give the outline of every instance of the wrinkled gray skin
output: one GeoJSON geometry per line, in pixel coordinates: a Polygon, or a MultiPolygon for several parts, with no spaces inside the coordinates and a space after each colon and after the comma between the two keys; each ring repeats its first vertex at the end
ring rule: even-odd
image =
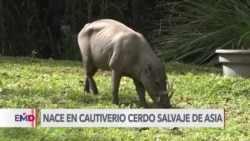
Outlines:
{"type": "Polygon", "coordinates": [[[157,104],[159,108],[169,108],[171,107],[169,98],[167,93],[166,86],[166,80],[167,80],[164,67],[160,61],[154,53],[145,38],[141,34],[136,32],[130,28],[121,23],[114,20],[106,19],[102,19],[86,24],[83,29],[79,32],[78,37],[78,42],[79,46],[82,56],[83,62],[86,69],[86,75],[87,75],[85,84],[84,91],[89,93],[91,89],[94,94],[98,94],[98,90],[95,82],[93,78],[98,68],[104,70],[112,70],[112,102],[115,104],[119,104],[118,93],[121,77],[124,76],[132,78],[135,85],[136,89],[139,99],[140,104],[145,108],[149,107],[145,99],[145,89],[156,104],[157,104]]]}

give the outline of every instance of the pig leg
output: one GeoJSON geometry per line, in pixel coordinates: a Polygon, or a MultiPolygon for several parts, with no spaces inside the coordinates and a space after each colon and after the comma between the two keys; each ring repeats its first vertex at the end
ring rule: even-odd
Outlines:
{"type": "Polygon", "coordinates": [[[98,94],[98,90],[95,82],[93,78],[93,77],[97,71],[97,67],[94,66],[89,64],[90,63],[85,63],[87,77],[85,81],[84,93],[86,91],[88,93],[91,91],[88,89],[91,89],[94,94],[98,94]]]}
{"type": "Polygon", "coordinates": [[[85,94],[85,92],[90,93],[90,89],[89,86],[90,88],[89,83],[87,76],[85,80],[84,92],[85,94]]]}
{"type": "Polygon", "coordinates": [[[118,106],[119,102],[119,99],[118,94],[119,88],[121,77],[122,77],[120,73],[113,70],[112,71],[112,102],[113,104],[117,104],[118,106]]]}
{"type": "Polygon", "coordinates": [[[87,75],[88,79],[89,85],[91,89],[94,94],[98,94],[98,90],[95,82],[93,78],[93,75],[96,73],[97,69],[96,70],[96,71],[90,75],[87,75]]]}
{"type": "Polygon", "coordinates": [[[149,107],[146,101],[145,96],[145,89],[142,84],[142,83],[136,80],[133,80],[135,85],[136,89],[139,99],[139,101],[140,105],[144,107],[145,108],[149,108],[149,107]]]}

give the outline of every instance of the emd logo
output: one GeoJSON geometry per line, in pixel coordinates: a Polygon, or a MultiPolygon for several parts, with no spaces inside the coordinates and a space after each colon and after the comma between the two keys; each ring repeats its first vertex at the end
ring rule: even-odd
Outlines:
{"type": "Polygon", "coordinates": [[[23,121],[27,122],[31,122],[35,120],[35,116],[32,114],[26,114],[24,111],[23,114],[17,115],[15,115],[15,121],[18,122],[23,122],[23,121]]]}

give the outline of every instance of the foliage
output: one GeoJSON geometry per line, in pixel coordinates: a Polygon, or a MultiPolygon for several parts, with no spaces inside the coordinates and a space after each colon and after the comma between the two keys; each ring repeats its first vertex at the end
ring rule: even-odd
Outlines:
{"type": "Polygon", "coordinates": [[[84,10],[81,9],[86,3],[79,1],[76,4],[74,0],[70,3],[67,3],[67,1],[53,0],[42,0],[44,1],[36,0],[24,0],[20,1],[11,0],[7,1],[1,1],[0,5],[4,8],[0,10],[2,16],[1,29],[3,32],[0,41],[0,55],[5,56],[5,55],[20,56],[33,56],[33,52],[37,53],[36,57],[66,59],[74,59],[79,58],[78,49],[76,45],[76,38],[74,32],[79,29],[77,28],[79,23],[76,19],[80,19],[83,23],[84,20],[80,13],[84,13],[84,10]],[[67,35],[63,34],[61,30],[61,26],[65,25],[65,26],[69,25],[71,23],[70,30],[67,35]],[[67,21],[71,21],[70,23],[67,21]]]}
{"type": "Polygon", "coordinates": [[[73,60],[77,60],[81,59],[76,37],[78,33],[86,23],[102,18],[110,18],[118,20],[129,26],[141,31],[148,32],[154,28],[150,21],[156,19],[153,17],[158,17],[159,13],[156,13],[157,9],[149,10],[149,9],[157,4],[159,0],[146,1],[142,0],[135,1],[133,0],[122,1],[112,0],[77,0],[73,1],[63,0],[23,0],[19,1],[13,0],[0,0],[0,56],[34,56],[33,52],[36,52],[36,57],[43,58],[69,59],[73,60]],[[153,12],[155,14],[148,14],[153,12]]]}
{"type": "Polygon", "coordinates": [[[215,50],[224,48],[233,49],[249,49],[250,47],[250,1],[248,0],[218,0],[186,0],[182,2],[176,2],[171,4],[172,8],[170,11],[172,13],[167,15],[163,21],[163,24],[161,28],[162,35],[158,40],[162,47],[163,53],[162,51],[160,55],[166,60],[172,60],[181,61],[192,62],[200,64],[205,63],[215,64],[217,61],[217,57],[215,54],[215,50]]]}
{"type": "MultiPolygon", "coordinates": [[[[218,128],[182,128],[183,134],[179,134],[166,128],[151,128],[148,130],[140,131],[134,128],[38,128],[34,129],[22,128],[0,128],[0,140],[11,141],[31,140],[33,141],[44,140],[42,141],[63,140],[78,140],[91,141],[98,140],[115,141],[134,140],[147,141],[155,140],[159,141],[172,140],[222,140],[226,141],[237,140],[246,141],[250,139],[249,119],[250,109],[249,97],[250,89],[250,80],[241,78],[224,78],[221,74],[221,69],[202,66],[196,66],[173,62],[166,64],[169,79],[174,85],[174,90],[175,94],[172,100],[173,105],[180,108],[225,108],[227,112],[226,126],[224,129],[218,128]]],[[[83,83],[85,79],[81,62],[65,61],[45,60],[33,58],[24,58],[0,57],[0,107],[3,108],[99,108],[119,108],[111,103],[111,90],[110,85],[111,81],[110,72],[106,72],[98,71],[95,77],[100,93],[99,95],[83,94],[83,83]]],[[[138,108],[138,99],[132,81],[127,78],[123,78],[121,84],[120,91],[120,95],[121,108],[138,108]]],[[[151,100],[147,95],[147,101],[151,100]]]]}

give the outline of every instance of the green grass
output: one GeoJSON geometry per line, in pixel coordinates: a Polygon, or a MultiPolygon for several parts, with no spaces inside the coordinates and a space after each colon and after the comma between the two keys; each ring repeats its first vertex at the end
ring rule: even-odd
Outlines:
{"type": "MultiPolygon", "coordinates": [[[[225,108],[227,112],[226,128],[181,128],[184,134],[179,134],[167,128],[151,128],[148,130],[140,131],[134,128],[43,128],[39,127],[34,129],[26,128],[0,128],[0,140],[7,141],[31,140],[34,141],[67,141],[71,140],[94,141],[129,141],[133,140],[138,141],[142,141],[191,140],[209,140],[213,141],[220,140],[238,140],[245,141],[250,140],[250,80],[241,78],[226,78],[222,76],[221,69],[202,66],[197,66],[173,62],[166,63],[167,72],[169,79],[174,85],[174,95],[171,102],[175,106],[181,108],[225,108]]],[[[119,108],[111,103],[111,89],[110,84],[111,82],[110,73],[100,71],[96,74],[95,79],[99,89],[100,94],[96,96],[91,94],[83,94],[83,86],[85,77],[82,62],[46,60],[29,58],[0,57],[0,108],[78,108],[119,108]]],[[[138,108],[138,99],[131,80],[123,77],[120,88],[120,100],[122,108],[138,108]]],[[[148,96],[147,100],[152,102],[148,96]]]]}

